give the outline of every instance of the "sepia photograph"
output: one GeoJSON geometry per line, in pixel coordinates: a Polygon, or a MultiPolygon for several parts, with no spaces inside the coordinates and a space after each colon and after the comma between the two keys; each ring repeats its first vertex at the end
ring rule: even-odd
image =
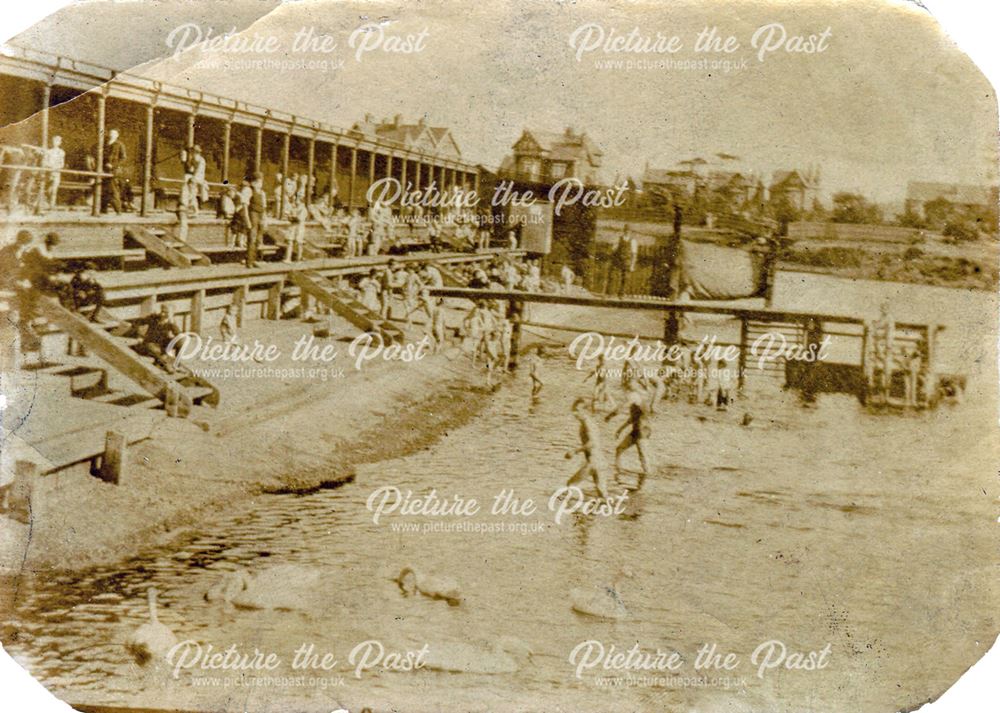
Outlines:
{"type": "Polygon", "coordinates": [[[935,703],[992,649],[1000,631],[998,284],[1000,249],[997,97],[991,82],[923,5],[903,0],[368,1],[356,0],[95,0],[70,4],[0,39],[0,638],[4,655],[71,710],[87,713],[784,713],[896,713],[935,703]]]}

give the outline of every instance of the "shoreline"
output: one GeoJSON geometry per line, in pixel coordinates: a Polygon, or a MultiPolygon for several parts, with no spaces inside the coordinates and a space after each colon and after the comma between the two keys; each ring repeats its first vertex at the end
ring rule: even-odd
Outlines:
{"type": "Polygon", "coordinates": [[[220,411],[218,422],[207,430],[189,420],[165,419],[149,439],[129,447],[129,474],[116,486],[90,476],[85,463],[39,479],[34,484],[29,522],[8,519],[0,538],[0,577],[38,576],[58,571],[77,571],[134,557],[147,548],[165,545],[228,507],[252,506],[257,496],[288,492],[305,492],[352,483],[356,465],[403,456],[430,445],[449,430],[473,419],[487,404],[479,376],[470,364],[437,354],[418,364],[379,364],[376,369],[355,372],[331,390],[318,393],[312,383],[267,403],[266,413],[241,424],[245,414],[220,411]],[[252,443],[256,452],[245,453],[252,443]]]}

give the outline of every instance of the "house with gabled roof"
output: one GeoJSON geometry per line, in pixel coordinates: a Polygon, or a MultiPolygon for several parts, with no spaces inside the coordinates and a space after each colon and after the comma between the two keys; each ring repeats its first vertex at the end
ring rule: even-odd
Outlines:
{"type": "Polygon", "coordinates": [[[363,121],[354,124],[352,131],[373,138],[394,142],[407,149],[457,159],[461,157],[461,152],[457,143],[449,129],[445,127],[431,127],[422,116],[416,123],[403,123],[401,115],[397,114],[390,120],[375,121],[371,114],[367,114],[363,121]]]}
{"type": "Polygon", "coordinates": [[[769,189],[769,200],[773,202],[783,196],[787,199],[792,206],[801,211],[808,210],[818,196],[819,188],[819,173],[818,169],[801,170],[797,169],[774,171],[769,189]]]}
{"type": "Polygon", "coordinates": [[[566,128],[562,133],[525,129],[513,146],[513,153],[505,158],[501,166],[501,175],[518,180],[540,183],[552,183],[571,176],[591,185],[600,183],[600,170],[603,160],[603,152],[584,131],[578,133],[571,128],[566,128]]]}

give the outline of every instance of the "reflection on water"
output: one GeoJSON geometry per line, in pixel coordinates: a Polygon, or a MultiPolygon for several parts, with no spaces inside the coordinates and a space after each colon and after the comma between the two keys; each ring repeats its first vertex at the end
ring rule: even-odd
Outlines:
{"type": "MultiPolygon", "coordinates": [[[[900,417],[867,415],[850,397],[824,396],[816,409],[802,409],[789,394],[761,393],[724,414],[682,402],[666,405],[654,419],[651,453],[656,472],[622,517],[575,516],[555,525],[548,498],[579,465],[563,457],[578,441],[569,405],[587,389],[567,357],[546,359],[544,397],[532,404],[524,374],[496,394],[484,415],[416,455],[363,467],[348,487],[301,496],[269,495],[204,523],[197,532],[131,562],[27,583],[2,637],[19,661],[65,698],[125,705],[142,699],[150,678],[138,675],[120,642],[146,619],[145,589],[155,583],[161,594],[161,619],[182,639],[275,652],[287,663],[302,643],[336,654],[343,683],[318,696],[357,707],[395,704],[406,710],[656,710],[697,705],[699,710],[779,710],[801,710],[820,701],[831,710],[884,710],[938,693],[988,647],[997,597],[989,498],[982,497],[994,467],[989,402],[900,417]],[[688,676],[701,643],[741,656],[730,689],[719,682],[608,688],[600,677],[614,671],[590,670],[578,681],[567,656],[585,640],[681,653],[688,676]],[[368,672],[356,680],[346,656],[357,643],[377,639],[387,648],[494,652],[511,635],[528,645],[534,654],[516,673],[368,672]],[[295,604],[279,611],[235,609],[202,596],[226,572],[242,566],[255,574],[284,565],[295,604]],[[389,515],[376,525],[365,505],[371,491],[386,484],[417,495],[478,500],[482,510],[470,519],[389,515]],[[821,672],[774,670],[758,679],[748,657],[759,644],[774,638],[801,652],[831,645],[831,664],[821,672]],[[633,574],[619,585],[628,618],[614,621],[582,616],[571,609],[571,589],[609,587],[623,567],[633,574]],[[457,579],[464,601],[458,608],[423,597],[404,597],[393,580],[403,566],[457,579]],[[493,499],[505,491],[538,505],[532,515],[491,514],[493,499]],[[474,523],[481,531],[439,532],[434,521],[474,523]],[[308,588],[293,579],[296,566],[309,575],[308,588]],[[900,700],[898,680],[906,680],[911,699],[900,700]],[[747,410],[755,416],[749,426],[740,425],[747,410]]],[[[193,685],[202,672],[183,672],[165,700],[183,698],[232,710],[288,710],[272,701],[315,700],[308,686],[232,691],[193,685]]],[[[606,448],[612,448],[616,421],[603,427],[606,448]]]]}

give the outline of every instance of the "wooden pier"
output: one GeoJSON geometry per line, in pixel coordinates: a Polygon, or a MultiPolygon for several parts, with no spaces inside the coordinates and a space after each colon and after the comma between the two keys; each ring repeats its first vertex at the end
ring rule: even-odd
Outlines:
{"type": "MultiPolygon", "coordinates": [[[[799,389],[808,401],[821,392],[838,392],[855,394],[863,404],[896,408],[925,408],[937,404],[940,374],[936,362],[938,334],[945,328],[941,325],[900,322],[894,324],[889,363],[899,365],[883,377],[874,356],[872,324],[861,318],[839,314],[758,307],[742,307],[709,302],[680,301],[650,297],[612,298],[548,293],[443,287],[430,290],[436,296],[472,300],[501,300],[509,303],[508,315],[522,315],[526,304],[553,304],[606,309],[662,312],[663,336],[620,334],[627,338],[637,336],[646,341],[659,339],[667,346],[692,342],[682,337],[680,326],[683,316],[690,314],[729,318],[739,324],[739,338],[736,342],[714,341],[716,346],[734,346],[738,348],[738,382],[741,390],[754,370],[749,365],[756,340],[771,334],[805,353],[815,353],[826,336],[850,342],[847,357],[836,360],[786,361],[760,369],[761,375],[783,377],[785,387],[799,389]],[[920,368],[909,374],[903,364],[915,354],[920,354],[920,368]],[[908,393],[907,378],[915,384],[913,393],[908,393]]],[[[575,323],[565,325],[535,324],[540,327],[570,332],[597,331],[575,323]]],[[[531,323],[514,319],[514,341],[519,343],[522,327],[531,323]]]]}

